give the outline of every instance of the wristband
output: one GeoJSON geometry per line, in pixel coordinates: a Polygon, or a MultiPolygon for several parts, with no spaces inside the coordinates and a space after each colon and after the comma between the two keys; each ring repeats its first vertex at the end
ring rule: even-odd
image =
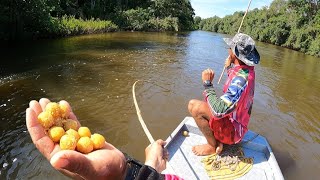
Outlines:
{"type": "Polygon", "coordinates": [[[205,88],[210,87],[212,87],[213,86],[210,80],[205,80],[203,83],[203,85],[205,88]]]}

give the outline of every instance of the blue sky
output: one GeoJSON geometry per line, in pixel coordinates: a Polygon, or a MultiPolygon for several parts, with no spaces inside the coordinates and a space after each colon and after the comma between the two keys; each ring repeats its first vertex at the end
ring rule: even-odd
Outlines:
{"type": "MultiPolygon", "coordinates": [[[[201,18],[205,18],[212,17],[216,15],[220,17],[224,17],[225,15],[229,15],[234,13],[236,11],[245,11],[247,8],[249,1],[250,0],[191,0],[191,2],[192,6],[195,11],[196,16],[200,16],[201,18]]],[[[252,0],[249,11],[255,8],[260,8],[264,6],[270,6],[270,5],[273,0],[252,0]]]]}

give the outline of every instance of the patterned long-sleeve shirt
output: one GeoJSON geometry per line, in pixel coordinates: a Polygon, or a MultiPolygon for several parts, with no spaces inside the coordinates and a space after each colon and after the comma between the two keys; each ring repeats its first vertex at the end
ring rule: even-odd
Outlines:
{"type": "Polygon", "coordinates": [[[248,82],[248,70],[244,69],[241,69],[238,73],[232,80],[226,92],[220,97],[217,96],[213,86],[206,87],[204,93],[213,115],[217,118],[222,118],[230,113],[236,108],[237,104],[237,103],[241,97],[242,94],[247,86],[248,82]]]}

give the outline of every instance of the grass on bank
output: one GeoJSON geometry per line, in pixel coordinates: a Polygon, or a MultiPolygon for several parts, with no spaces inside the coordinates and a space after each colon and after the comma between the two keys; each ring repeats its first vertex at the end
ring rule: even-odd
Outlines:
{"type": "Polygon", "coordinates": [[[51,27],[50,27],[46,30],[51,34],[55,36],[69,36],[85,34],[102,33],[106,32],[110,32],[118,30],[118,26],[116,25],[112,22],[93,18],[88,20],[78,19],[77,19],[73,16],[64,16],[60,18],[52,17],[50,21],[51,27]]]}

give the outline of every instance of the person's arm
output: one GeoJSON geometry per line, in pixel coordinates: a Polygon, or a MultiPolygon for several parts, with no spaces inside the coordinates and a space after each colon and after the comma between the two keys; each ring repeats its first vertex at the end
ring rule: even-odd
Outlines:
{"type": "Polygon", "coordinates": [[[136,176],[135,180],[165,180],[165,175],[158,172],[153,168],[152,167],[147,165],[143,165],[140,170],[137,177],[136,176]]]}
{"type": "Polygon", "coordinates": [[[214,116],[218,118],[221,118],[232,112],[236,107],[237,103],[239,100],[242,94],[247,86],[247,81],[246,76],[240,75],[233,78],[225,94],[224,94],[220,97],[217,96],[215,91],[213,85],[208,85],[204,84],[205,88],[204,93],[203,93],[210,108],[214,116]]]}

